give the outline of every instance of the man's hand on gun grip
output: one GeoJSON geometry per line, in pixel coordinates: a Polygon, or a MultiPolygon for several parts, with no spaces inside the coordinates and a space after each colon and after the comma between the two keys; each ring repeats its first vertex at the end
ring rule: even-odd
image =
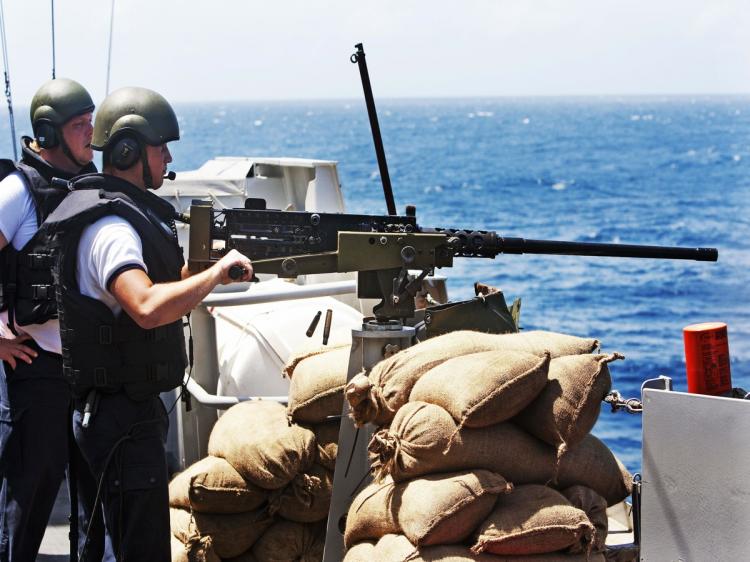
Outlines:
{"type": "Polygon", "coordinates": [[[220,270],[220,284],[226,284],[237,282],[248,282],[254,279],[253,270],[250,260],[233,248],[229,253],[221,258],[216,265],[220,270]]]}

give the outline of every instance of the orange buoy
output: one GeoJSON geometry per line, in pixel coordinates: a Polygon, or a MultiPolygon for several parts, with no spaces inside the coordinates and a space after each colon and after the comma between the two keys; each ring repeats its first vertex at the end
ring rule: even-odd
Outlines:
{"type": "Polygon", "coordinates": [[[731,379],[727,329],[727,324],[720,322],[707,322],[687,326],[683,330],[688,388],[688,392],[693,393],[713,395],[720,395],[731,391],[731,379]]]}

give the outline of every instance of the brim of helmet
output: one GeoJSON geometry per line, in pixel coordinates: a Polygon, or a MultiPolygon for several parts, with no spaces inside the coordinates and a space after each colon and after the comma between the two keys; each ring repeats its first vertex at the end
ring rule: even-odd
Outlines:
{"type": "MultiPolygon", "coordinates": [[[[171,142],[177,141],[181,138],[179,135],[165,138],[166,139],[160,139],[160,142],[153,143],[144,138],[140,134],[136,134],[138,138],[144,142],[148,145],[153,146],[157,146],[171,142]]],[[[91,144],[91,148],[98,151],[103,151],[106,147],[106,145],[99,145],[92,142],[91,144]]],[[[121,136],[124,136],[120,130],[117,135],[112,137],[108,140],[108,144],[116,142],[121,136]]],[[[128,131],[132,134],[135,131],[128,131]]]]}

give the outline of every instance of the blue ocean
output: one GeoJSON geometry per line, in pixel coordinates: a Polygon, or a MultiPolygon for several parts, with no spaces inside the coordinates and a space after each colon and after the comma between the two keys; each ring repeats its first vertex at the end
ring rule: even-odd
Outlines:
{"type": "MultiPolygon", "coordinates": [[[[463,259],[447,272],[449,292],[453,299],[472,297],[474,280],[501,287],[509,301],[522,297],[522,326],[526,329],[543,329],[599,338],[604,352],[621,351],[627,359],[610,365],[614,387],[627,397],[638,397],[641,381],[664,374],[672,377],[677,390],[686,390],[682,328],[695,322],[720,321],[728,323],[733,385],[750,389],[750,97],[683,97],[524,98],[420,100],[377,100],[378,114],[397,206],[415,204],[420,225],[495,230],[507,236],[592,242],[718,247],[718,263],[559,256],[501,256],[493,260],[463,259]]],[[[173,147],[174,171],[194,169],[213,156],[287,156],[336,160],[349,212],[386,213],[386,208],[364,102],[354,101],[225,103],[176,105],[184,135],[173,147]]],[[[640,470],[641,419],[637,414],[611,413],[605,405],[594,433],[605,441],[632,471],[640,470]]],[[[2,154],[11,154],[7,120],[0,131],[2,154]]],[[[19,133],[29,131],[28,121],[19,124],[19,133]]]]}

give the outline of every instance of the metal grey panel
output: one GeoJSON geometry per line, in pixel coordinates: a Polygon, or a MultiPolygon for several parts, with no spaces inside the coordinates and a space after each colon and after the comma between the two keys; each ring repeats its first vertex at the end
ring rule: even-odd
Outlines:
{"type": "Polygon", "coordinates": [[[747,560],[750,549],[750,489],[747,485],[750,474],[750,401],[647,389],[643,393],[643,473],[642,496],[642,539],[641,560],[660,562],[673,561],[698,562],[720,560],[747,560]]]}

